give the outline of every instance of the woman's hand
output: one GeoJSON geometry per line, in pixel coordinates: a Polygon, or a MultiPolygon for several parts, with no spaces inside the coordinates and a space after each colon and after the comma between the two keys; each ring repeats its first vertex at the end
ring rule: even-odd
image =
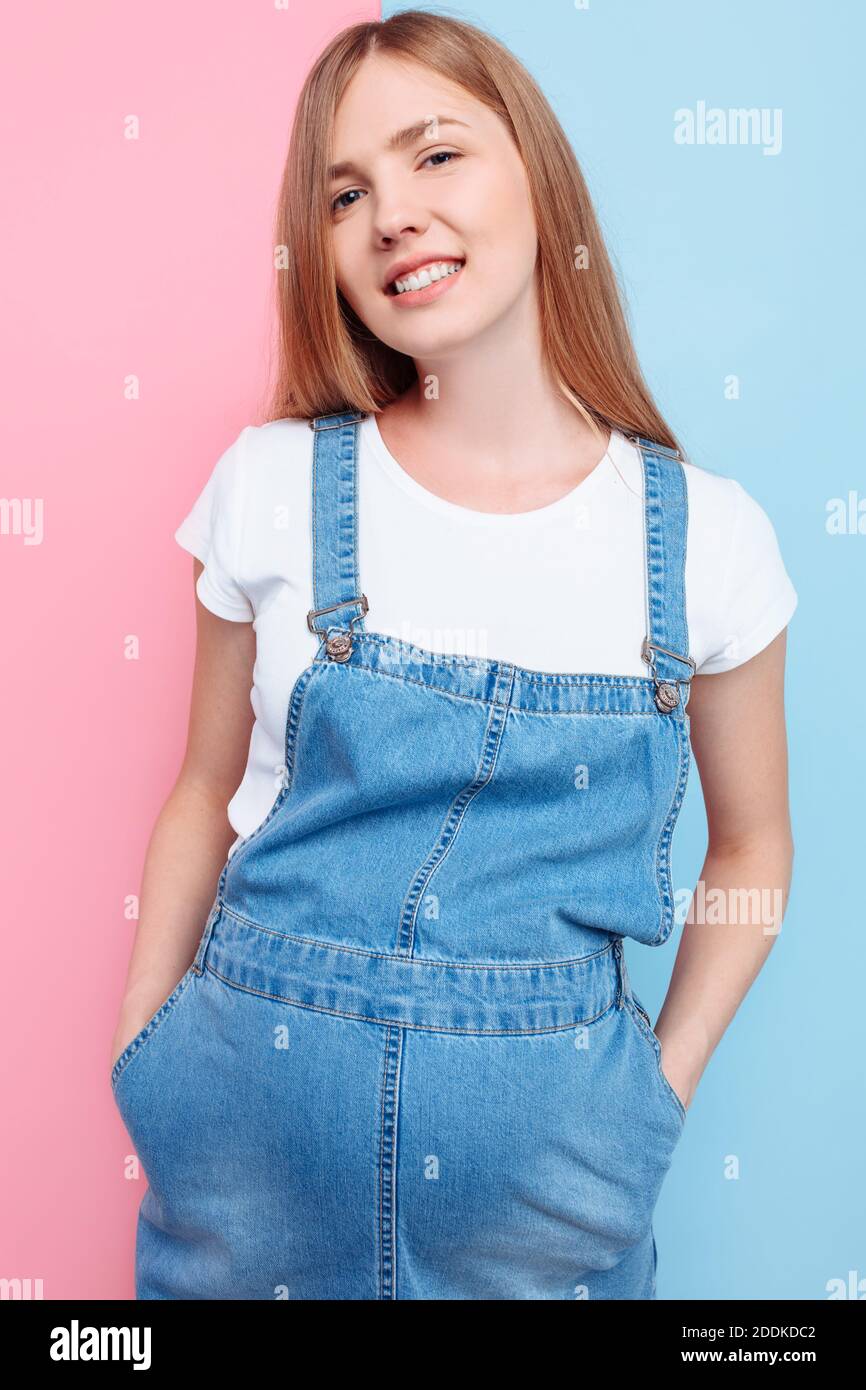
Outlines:
{"type": "Polygon", "coordinates": [[[688,1040],[678,1047],[676,1038],[669,1038],[665,1043],[657,1029],[655,1031],[661,1046],[661,1071],[687,1111],[692,1100],[709,1056],[708,1048],[698,1040],[688,1040]]]}
{"type": "Polygon", "coordinates": [[[121,1008],[111,1045],[109,1071],[113,1070],[114,1065],[129,1044],[137,1035],[157,1010],[161,1001],[157,999],[150,1008],[135,999],[124,999],[121,1008]]]}
{"type": "MultiPolygon", "coordinates": [[[[214,896],[214,888],[236,833],[226,816],[226,807],[244,775],[254,715],[249,699],[256,653],[256,636],[252,624],[228,620],[211,613],[195,596],[197,640],[186,752],[180,773],[152,832],[144,867],[140,897],[140,918],[110,1052],[110,1069],[171,994],[194,958],[214,896]]],[[[205,566],[193,556],[193,592],[205,566]]]]}
{"type": "Polygon", "coordinates": [[[785,629],[759,653],[727,672],[693,677],[689,702],[691,746],[697,761],[707,818],[708,844],[697,892],[688,910],[667,995],[654,1030],[663,1048],[663,1073],[686,1107],[690,1103],[703,1070],[779,935],[791,882],[793,849],[788,802],[784,687],[785,629]]]}
{"type": "Polygon", "coordinates": [[[172,984],[144,982],[135,990],[129,987],[123,999],[111,1047],[110,1070],[130,1043],[174,992],[182,976],[178,976],[172,984]]]}

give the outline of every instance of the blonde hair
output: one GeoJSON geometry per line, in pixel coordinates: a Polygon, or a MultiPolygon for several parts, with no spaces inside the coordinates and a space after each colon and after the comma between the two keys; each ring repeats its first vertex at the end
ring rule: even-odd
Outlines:
{"type": "Polygon", "coordinates": [[[377,412],[406,390],[418,376],[412,358],[384,344],[362,323],[337,288],[332,245],[328,174],[335,112],[344,91],[365,56],[376,52],[419,63],[459,86],[500,117],[511,134],[525,166],[538,234],[537,281],[543,351],[550,371],[565,396],[593,428],[607,426],[684,452],[660,413],[643,378],[626,321],[619,288],[581,169],[565,133],[535,80],[507,48],[475,26],[438,14],[408,9],[383,21],[358,23],[340,32],[315,62],[300,93],[281,185],[275,229],[276,247],[285,249],[285,267],[277,270],[278,367],[266,418],[308,418],[333,411],[377,412]],[[586,268],[575,271],[572,248],[586,248],[586,268]]]}

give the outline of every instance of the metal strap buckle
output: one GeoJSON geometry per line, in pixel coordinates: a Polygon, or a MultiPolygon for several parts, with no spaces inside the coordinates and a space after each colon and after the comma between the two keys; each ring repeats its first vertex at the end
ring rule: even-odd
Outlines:
{"type": "Polygon", "coordinates": [[[680,702],[680,684],[689,685],[696,668],[696,663],[690,655],[684,656],[651,641],[645,637],[642,642],[641,653],[642,658],[651,668],[654,684],[654,696],[657,707],[662,713],[670,713],[680,702]],[[659,680],[652,651],[658,651],[688,665],[690,669],[690,676],[668,680],[659,680]]]}
{"type": "Polygon", "coordinates": [[[367,412],[357,412],[348,419],[338,421],[328,424],[318,424],[315,422],[328,418],[324,416],[315,417],[307,420],[309,427],[316,432],[328,429],[342,428],[347,425],[357,423],[367,418],[367,412]]]}
{"type": "Polygon", "coordinates": [[[353,650],[352,632],[353,624],[368,612],[369,604],[366,595],[362,594],[357,597],[315,610],[310,610],[307,615],[307,623],[310,631],[326,638],[326,649],[328,656],[337,661],[346,661],[353,650]],[[321,629],[315,627],[312,619],[326,613],[330,613],[354,603],[361,603],[361,612],[349,619],[349,631],[339,631],[329,637],[327,628],[321,629]]]}
{"type": "Polygon", "coordinates": [[[672,459],[684,461],[681,451],[670,446],[663,445],[636,433],[624,433],[624,437],[636,446],[646,452],[672,459]]]}

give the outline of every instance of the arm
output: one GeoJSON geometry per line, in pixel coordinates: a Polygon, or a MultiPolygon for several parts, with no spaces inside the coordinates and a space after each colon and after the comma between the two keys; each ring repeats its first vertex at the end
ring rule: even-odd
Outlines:
{"type": "Polygon", "coordinates": [[[722,914],[696,913],[694,900],[684,928],[670,984],[655,1030],[663,1049],[663,1071],[687,1107],[705,1066],[765,961],[781,927],[791,881],[794,848],[789,813],[784,695],[785,629],[765,649],[741,665],[723,673],[693,677],[688,707],[692,746],[700,775],[708,823],[708,848],[701,875],[704,892],[725,904],[722,914]],[[767,908],[773,908],[775,922],[769,925],[767,908]]]}
{"type": "MultiPolygon", "coordinates": [[[[233,622],[214,615],[196,596],[196,649],[186,750],[177,780],[157,819],[147,849],[142,880],[139,921],[111,1053],[111,1064],[169,995],[192,961],[228,850],[236,835],[226,817],[226,806],[242,780],[253,722],[250,693],[255,652],[255,636],[251,622],[233,622]]],[[[204,565],[194,557],[194,583],[204,565]]]]}

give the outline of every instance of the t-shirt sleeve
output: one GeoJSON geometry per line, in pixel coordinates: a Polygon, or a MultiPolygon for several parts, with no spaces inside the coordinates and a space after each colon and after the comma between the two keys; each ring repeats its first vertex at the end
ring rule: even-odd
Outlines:
{"type": "Polygon", "coordinates": [[[788,624],[797,606],[798,597],[784,564],[774,526],[765,510],[735,479],[730,479],[736,491],[736,503],[731,542],[720,593],[716,641],[713,648],[697,669],[698,674],[718,673],[739,666],[765,648],[788,624]]]}
{"type": "Polygon", "coordinates": [[[174,532],[174,537],[182,547],[200,559],[205,566],[197,580],[196,591],[202,603],[219,616],[232,621],[251,621],[256,614],[242,583],[239,571],[244,520],[244,452],[248,425],[220,457],[190,511],[174,532]]]}

